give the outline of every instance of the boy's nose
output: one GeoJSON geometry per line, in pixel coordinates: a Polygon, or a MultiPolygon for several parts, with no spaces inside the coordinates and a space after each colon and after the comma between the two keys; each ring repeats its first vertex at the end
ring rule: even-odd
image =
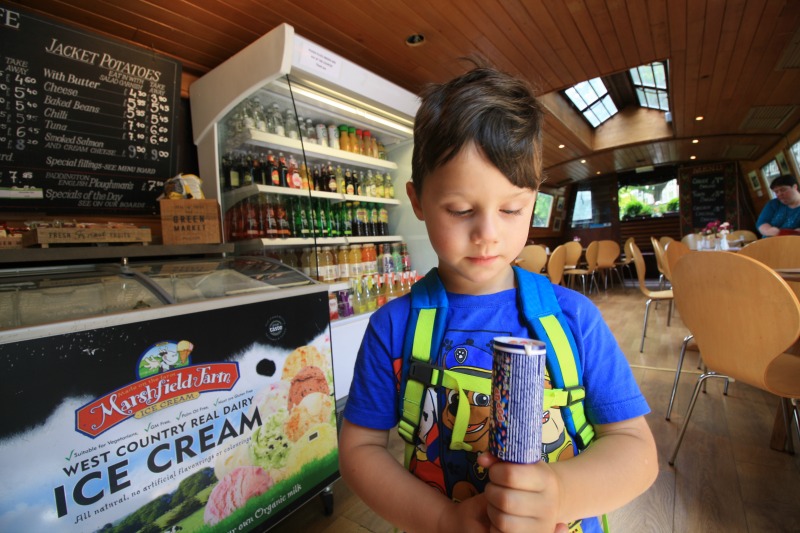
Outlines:
{"type": "Polygon", "coordinates": [[[472,238],[475,243],[496,242],[499,236],[498,223],[494,216],[488,214],[482,216],[476,217],[472,234],[472,238]]]}

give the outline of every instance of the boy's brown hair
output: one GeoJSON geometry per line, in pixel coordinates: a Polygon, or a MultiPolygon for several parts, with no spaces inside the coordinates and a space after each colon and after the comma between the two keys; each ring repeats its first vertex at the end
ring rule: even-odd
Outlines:
{"type": "Polygon", "coordinates": [[[415,118],[412,164],[412,181],[417,195],[421,196],[423,183],[428,174],[454,157],[467,145],[473,142],[481,149],[491,163],[495,166],[516,186],[537,190],[542,180],[542,134],[543,112],[530,86],[524,81],[490,67],[479,66],[444,84],[430,84],[420,93],[421,103],[415,118]]]}

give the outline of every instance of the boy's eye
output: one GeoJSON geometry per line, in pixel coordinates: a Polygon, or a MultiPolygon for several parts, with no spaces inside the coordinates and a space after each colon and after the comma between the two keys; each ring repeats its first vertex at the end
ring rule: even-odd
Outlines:
{"type": "Polygon", "coordinates": [[[522,209],[519,209],[515,210],[502,210],[503,213],[511,215],[519,215],[521,214],[523,210],[522,209]]]}
{"type": "Polygon", "coordinates": [[[457,217],[465,216],[471,213],[473,211],[469,209],[465,210],[461,210],[447,209],[448,213],[452,216],[457,217]]]}

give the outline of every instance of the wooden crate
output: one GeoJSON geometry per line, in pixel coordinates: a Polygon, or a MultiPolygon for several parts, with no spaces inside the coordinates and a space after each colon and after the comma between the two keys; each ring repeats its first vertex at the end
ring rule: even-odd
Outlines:
{"type": "Polygon", "coordinates": [[[219,205],[216,200],[160,200],[160,207],[163,243],[167,245],[174,244],[215,244],[221,242],[220,217],[219,205]]]}
{"type": "Polygon", "coordinates": [[[11,249],[22,248],[22,238],[21,234],[16,236],[12,236],[0,237],[0,249],[11,249]]]}
{"type": "Polygon", "coordinates": [[[91,228],[36,228],[22,235],[22,245],[26,247],[39,246],[46,248],[52,245],[80,244],[85,245],[104,243],[114,243],[118,244],[131,243],[140,243],[144,245],[150,243],[152,239],[150,228],[114,228],[95,227],[91,228]]]}

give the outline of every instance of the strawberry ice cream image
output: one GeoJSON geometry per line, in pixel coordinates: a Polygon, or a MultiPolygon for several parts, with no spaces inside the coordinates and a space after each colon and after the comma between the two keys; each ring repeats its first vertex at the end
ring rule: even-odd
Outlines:
{"type": "Polygon", "coordinates": [[[204,515],[204,522],[208,525],[214,525],[230,515],[236,510],[242,507],[251,498],[262,494],[271,488],[274,482],[270,475],[262,467],[252,466],[242,466],[233,470],[221,480],[217,484],[212,491],[206,504],[204,515]]]}

